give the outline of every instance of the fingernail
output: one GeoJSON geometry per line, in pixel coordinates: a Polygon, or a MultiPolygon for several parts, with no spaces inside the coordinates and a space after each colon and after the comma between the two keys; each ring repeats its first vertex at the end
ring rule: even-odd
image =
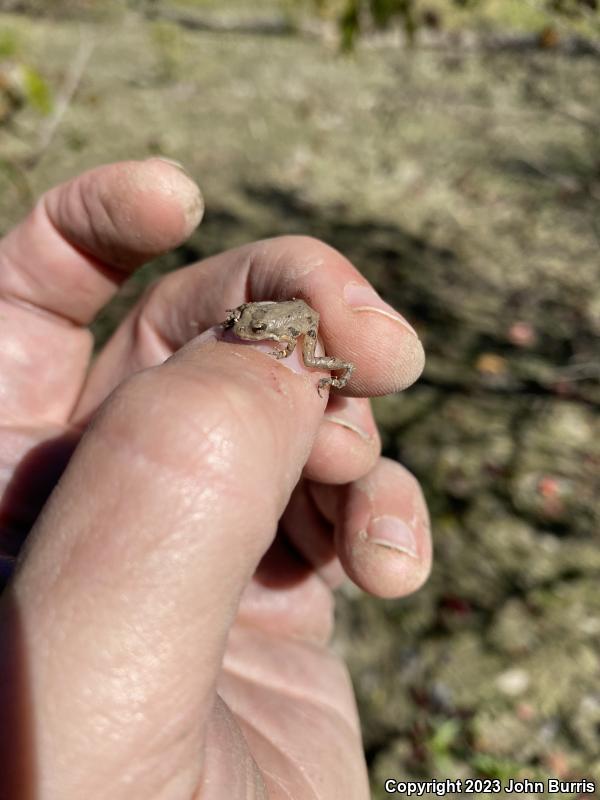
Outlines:
{"type": "Polygon", "coordinates": [[[397,517],[384,515],[376,518],[371,521],[367,529],[367,536],[369,541],[375,544],[395,550],[406,554],[413,558],[418,558],[416,539],[414,533],[411,529],[404,521],[397,517]]]}
{"type": "Polygon", "coordinates": [[[176,160],[165,156],[153,156],[152,158],[163,162],[175,167],[181,171],[186,175],[189,176],[189,174],[183,164],[176,160]]]}
{"type": "Polygon", "coordinates": [[[417,333],[411,325],[391,306],[382,299],[375,291],[372,287],[352,281],[345,285],[343,293],[344,299],[349,306],[355,311],[366,311],[375,312],[387,317],[400,324],[406,329],[414,335],[418,337],[417,333]]]}
{"type": "Polygon", "coordinates": [[[370,412],[366,410],[361,401],[355,400],[349,400],[345,398],[340,398],[333,402],[332,401],[330,410],[325,413],[324,420],[354,432],[366,441],[373,441],[375,433],[374,430],[369,431],[365,424],[365,420],[368,420],[370,412]]]}
{"type": "Polygon", "coordinates": [[[326,414],[324,419],[328,422],[339,425],[356,433],[362,438],[369,441],[372,437],[368,432],[355,423],[335,415],[326,414]]]}

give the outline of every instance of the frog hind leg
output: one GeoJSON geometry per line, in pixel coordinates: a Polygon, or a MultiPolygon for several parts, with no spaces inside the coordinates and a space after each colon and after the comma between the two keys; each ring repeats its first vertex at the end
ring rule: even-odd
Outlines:
{"type": "Polygon", "coordinates": [[[319,396],[323,387],[330,386],[340,389],[344,388],[351,376],[354,369],[353,364],[331,356],[315,356],[316,340],[316,331],[312,330],[305,334],[303,344],[303,358],[306,366],[333,371],[343,371],[342,375],[338,377],[331,376],[319,380],[318,389],[319,396]]]}

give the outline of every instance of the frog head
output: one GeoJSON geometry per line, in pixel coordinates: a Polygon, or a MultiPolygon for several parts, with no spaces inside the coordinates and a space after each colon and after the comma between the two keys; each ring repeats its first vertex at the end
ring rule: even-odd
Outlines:
{"type": "Polygon", "coordinates": [[[260,340],[274,337],[280,329],[281,322],[278,316],[273,314],[273,306],[278,305],[272,301],[243,304],[235,309],[228,310],[226,319],[223,324],[225,328],[231,328],[237,337],[248,340],[260,340]]]}

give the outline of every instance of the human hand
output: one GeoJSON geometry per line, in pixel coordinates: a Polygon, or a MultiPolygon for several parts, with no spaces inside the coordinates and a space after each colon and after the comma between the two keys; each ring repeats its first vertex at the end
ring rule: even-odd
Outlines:
{"type": "Polygon", "coordinates": [[[200,194],[185,174],[159,159],[99,167],[46,194],[25,222],[0,242],[0,553],[15,554],[28,534],[17,571],[0,599],[0,756],[3,799],[271,798],[364,800],[368,787],[354,700],[345,667],[327,648],[332,622],[332,590],[346,575],[372,594],[394,598],[415,590],[429,573],[431,550],[426,509],[417,482],[400,465],[379,457],[379,440],[366,397],[405,389],[422,371],[423,353],[417,338],[400,318],[367,293],[367,283],[340,254],[312,238],[286,237],[252,244],[167,275],[149,289],[90,367],[92,340],[86,326],[132,269],[185,240],[202,216],[200,194]],[[218,330],[207,331],[225,318],[225,310],[248,300],[292,298],[301,297],[320,313],[325,351],[355,363],[357,369],[343,396],[320,397],[316,388],[320,374],[288,359],[277,361],[249,345],[217,341],[218,330]]]}

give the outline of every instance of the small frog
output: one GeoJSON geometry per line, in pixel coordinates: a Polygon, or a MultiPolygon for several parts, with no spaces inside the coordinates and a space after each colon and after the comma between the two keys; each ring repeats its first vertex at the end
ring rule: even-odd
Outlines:
{"type": "Polygon", "coordinates": [[[319,379],[318,392],[328,384],[341,389],[346,385],[354,369],[354,364],[329,356],[315,356],[319,318],[319,314],[300,299],[293,298],[288,301],[263,301],[243,304],[234,309],[228,310],[226,319],[223,323],[224,329],[232,329],[233,333],[241,339],[252,340],[272,340],[286,345],[283,349],[277,349],[271,354],[279,359],[287,357],[294,351],[299,337],[304,336],[302,350],[304,364],[309,367],[336,371],[343,370],[341,377],[330,377],[319,379]]]}

